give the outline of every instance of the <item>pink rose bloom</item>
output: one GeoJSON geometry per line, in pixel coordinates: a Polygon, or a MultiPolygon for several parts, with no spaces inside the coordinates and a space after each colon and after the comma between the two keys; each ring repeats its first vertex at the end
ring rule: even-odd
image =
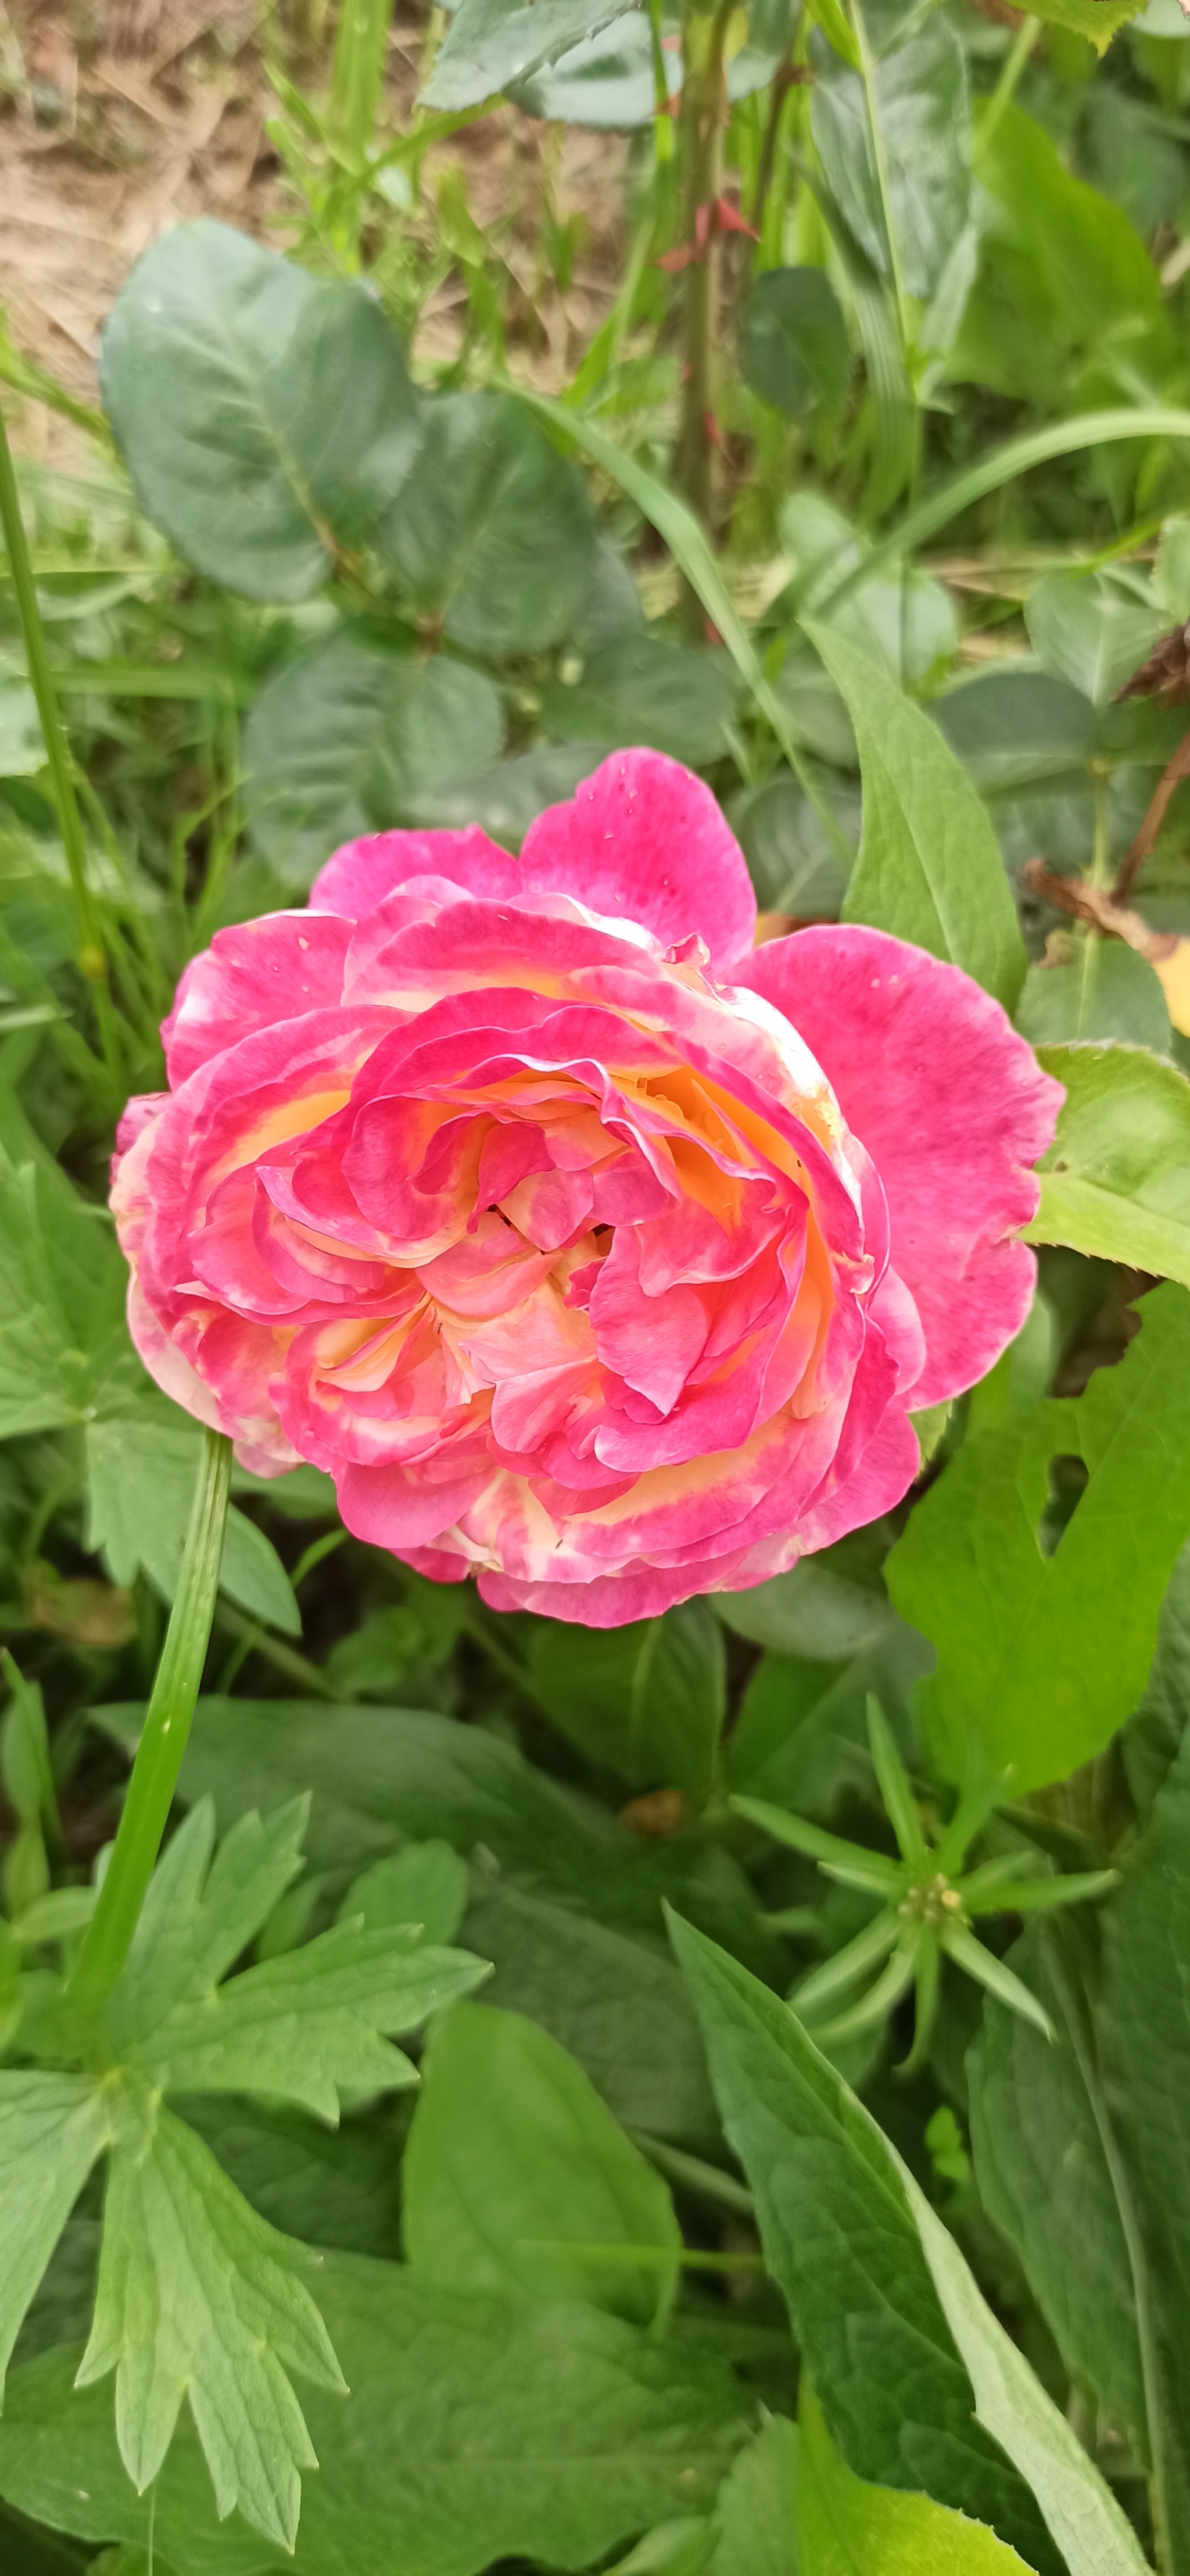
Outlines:
{"type": "Polygon", "coordinates": [[[753,950],[755,900],[743,859],[708,788],[665,757],[622,752],[533,825],[518,861],[477,830],[380,833],[337,851],[315,882],[309,906],[224,930],[186,970],[164,1033],[171,1091],[132,1102],[121,1129],[112,1200],[131,1269],[130,1330],[150,1374],[192,1414],[232,1435],[245,1465],[271,1475],[308,1459],[333,1475],[347,1528],[437,1580],[476,1573],[486,1602],[601,1626],[648,1617],[696,1593],[756,1585],[899,1502],[920,1464],[909,1413],[959,1393],[983,1375],[1021,1325],[1033,1292],[1034,1257],[1015,1237],[1038,1203],[1031,1166],[1050,1140],[1061,1095],[995,1002],[958,970],[870,928],[813,928],[753,950]]]}

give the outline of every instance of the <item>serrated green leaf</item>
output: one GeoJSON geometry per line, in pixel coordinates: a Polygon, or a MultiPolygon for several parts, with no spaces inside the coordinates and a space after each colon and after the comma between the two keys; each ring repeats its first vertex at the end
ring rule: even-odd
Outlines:
{"type": "Polygon", "coordinates": [[[460,2004],[441,2021],[430,2040],[403,2166],[404,2231],[408,2260],[424,2277],[454,2286],[591,2302],[646,2326],[665,2314],[676,2290],[681,2239],[668,2186],[620,2128],[575,2060],[541,2029],[518,2013],[460,2004]],[[636,2244],[660,2259],[634,2269],[630,2249],[636,2244]]]}
{"type": "MultiPolygon", "coordinates": [[[[468,650],[488,654],[544,650],[570,633],[591,583],[595,567],[595,522],[583,478],[516,401],[497,391],[440,395],[426,406],[423,448],[400,498],[377,533],[377,545],[418,615],[440,619],[447,637],[468,650]]],[[[471,774],[483,766],[483,746],[475,745],[471,774]]]]}
{"type": "Polygon", "coordinates": [[[971,2383],[942,2311],[893,2152],[878,2128],[787,2007],[705,1938],[671,1917],[671,1937],[694,1996],[726,2132],[753,2189],[767,2268],[787,2299],[794,2331],[835,2439],[854,2473],[875,2484],[929,2492],[937,2501],[973,2513],[1020,2549],[1028,2565],[1050,2576],[1058,2562],[1028,2488],[973,2420],[971,2383]]]}
{"type": "Polygon", "coordinates": [[[1190,1285],[1190,1082],[1172,1065],[1135,1046],[1075,1044],[1040,1047],[1039,1060],[1067,1089],[1054,1140],[1040,1164],[1041,1203],[1025,1235],[1032,1242],[1065,1244],[1081,1252],[1124,1263],[1190,1285]]]}
{"type": "Polygon", "coordinates": [[[542,1619],[534,1624],[529,1641],[529,1669],[535,1690],[560,1729],[594,1760],[617,1770],[633,1787],[674,1786],[701,1800],[709,1789],[726,1706],[723,1636],[709,1603],[696,1599],[653,1620],[607,1630],[585,1630],[542,1619]]]}
{"type": "Polygon", "coordinates": [[[1190,1525],[1190,1294],[1167,1284],[1142,1300],[1142,1328],[1117,1368],[1096,1370],[1082,1396],[1023,1407],[998,1425],[975,1428],[914,1511],[884,1570],[895,1605],[936,1647],[936,1672],[919,1688],[919,1706],[950,1778],[961,1779],[972,1743],[980,1743],[995,1770],[1011,1767],[1016,1792],[1060,1778],[1101,1750],[1137,1703],[1151,1661],[1163,1591],[1190,1525]],[[1054,1556],[1043,1556],[1036,1533],[1046,1503],[1048,1462],[1059,1455],[1083,1458],[1090,1477],[1054,1556]]]}
{"type": "Polygon", "coordinates": [[[17,2333],[84,2182],[110,2137],[109,2099],[88,2076],[49,2072],[12,2070],[0,2073],[0,2396],[17,2333]]]}
{"type": "Polygon", "coordinates": [[[82,2389],[116,2370],[116,2426],[121,2458],[139,2495],[155,2480],[168,2451],[184,2396],[188,2399],[213,2482],[220,2517],[237,2507],[251,2526],[288,2549],[293,2546],[301,2503],[300,2471],[318,2465],[288,2371],[335,2390],[345,2385],[325,2326],[303,2277],[313,2258],[281,2237],[250,2209],[199,2138],[165,2109],[152,2122],[150,2144],[112,2150],[93,2327],[75,2382],[82,2389]]]}
{"type": "Polygon", "coordinates": [[[1082,1944],[1052,1926],[1032,1928],[1010,1953],[1011,1963],[1045,2005],[1057,2036],[1052,2044],[1016,2014],[989,2003],[967,2058],[972,2153],[982,2203],[994,2225],[1016,2251],[1073,2380],[1095,2394],[1104,2416],[1148,2456],[1147,2408],[1128,2235],[1104,2141],[1109,2122],[1085,1995],[1082,1944]]]}
{"type": "Polygon", "coordinates": [[[302,1801],[264,1822],[251,1815],[232,1828],[207,1876],[214,1831],[214,1806],[204,1800],[173,1839],[151,1885],[130,1959],[108,2007],[108,2023],[114,2049],[162,2091],[262,2092],[338,2121],[341,2088],[365,2095],[417,2080],[408,2059],[381,2034],[414,2030],[435,2010],[472,1989],[487,1974],[486,1964],[468,1954],[419,1945],[415,1932],[342,1923],[307,1944],[263,1961],[220,1985],[219,1980],[293,1875],[306,1812],[302,1801]]]}
{"type": "MultiPolygon", "coordinates": [[[[316,2274],[319,2302],[351,2391],[347,2398],[312,2389],[304,2401],[321,2466],[306,2483],[296,2553],[288,2562],[234,2518],[219,2524],[196,2437],[184,2415],[157,2482],[155,2517],[156,2552],[188,2576],[259,2576],[263,2567],[288,2566],[299,2576],[394,2576],[394,2547],[402,2576],[471,2576],[507,2558],[575,2570],[601,2563],[642,2529],[679,2515],[706,2513],[756,2410],[718,2339],[686,2332],[660,2339],[593,2308],[477,2297],[429,2286],[403,2267],[331,2254],[316,2274]]],[[[111,2396],[103,2387],[73,2394],[74,2353],[49,2353],[13,2377],[0,2432],[0,2492],[29,2515],[92,2540],[145,2541],[147,2509],[128,2484],[113,2440],[111,2396]]]]}
{"type": "Polygon", "coordinates": [[[1153,1803],[1148,1829],[1132,1853],[1120,1889],[1102,1915],[1102,1982],[1097,1999],[1096,2024],[1109,2139],[1117,2140],[1124,2177],[1114,2176],[1129,2230],[1158,2513],[1167,2534],[1169,2560],[1175,2565],[1190,2551],[1190,2405],[1185,2360],[1190,2332],[1190,2300],[1184,2256],[1190,2209],[1185,2143],[1190,2112],[1190,2012],[1187,2008],[1185,1964],[1190,1933],[1190,1733],[1184,1733],[1179,1753],[1153,1803]]]}
{"type": "Polygon", "coordinates": [[[890,2576],[1014,2576],[1028,2576],[1021,2557],[985,2526],[922,2495],[910,2495],[862,2481],[853,2474],[831,2440],[812,2388],[803,2380],[799,2404],[800,2441],[796,2497],[796,2523],[800,2576],[890,2576]]]}
{"type": "Polygon", "coordinates": [[[377,300],[356,280],[318,280],[232,227],[205,218],[173,227],[143,255],[116,300],[103,336],[101,370],[104,398],[144,508],[197,569],[258,600],[303,598],[331,575],[335,545],[360,546],[399,488],[419,442],[419,410],[400,344],[377,300]],[[326,402],[326,387],[351,382],[351,403],[326,402]]]}
{"type": "Polygon", "coordinates": [[[1136,951],[1113,939],[1089,937],[1075,962],[1056,966],[1037,965],[1029,967],[1016,1012],[1016,1027],[1037,1048],[1077,1041],[1096,1041],[1145,1047],[1157,1055],[1169,1056],[1171,1045],[1169,1013],[1162,987],[1152,965],[1136,951]]]}
{"type": "Polygon", "coordinates": [[[875,662],[831,628],[811,620],[806,630],[849,707],[859,749],[864,796],[863,838],[844,904],[844,919],[881,928],[959,966],[1012,1009],[1024,978],[1026,961],[1011,894],[988,815],[954,755],[929,719],[899,691],[875,662]]]}
{"type": "MultiPolygon", "coordinates": [[[[112,1413],[87,1425],[88,1505],[87,1548],[102,1553],[116,1583],[129,1584],[143,1567],[167,1600],[173,1599],[179,1579],[202,1432],[176,1408],[149,1396],[133,1408],[112,1413]]],[[[302,1621],[290,1581],[269,1539],[247,1516],[231,1506],[227,1514],[220,1578],[221,1588],[254,1618],[287,1634],[299,1634],[302,1621]]]]}
{"type": "Polygon", "coordinates": [[[734,1961],[687,1925],[671,1920],[671,1934],[695,1995],[725,2126],[752,2186],[768,2267],[782,2289],[832,2437],[855,2474],[876,2484],[925,2493],[984,2522],[1044,2576],[1065,2562],[1072,2576],[1139,2576],[1145,2563],[1134,2533],[1079,2441],[987,2306],[960,2251],[887,2138],[786,2008],[734,1961]]]}
{"type": "Polygon", "coordinates": [[[381,634],[348,625],[277,671],[261,691],[244,730],[245,810],[253,845],[287,886],[304,891],[329,853],[342,841],[409,820],[413,808],[430,793],[465,781],[499,757],[504,731],[502,702],[492,679],[459,661],[414,655],[399,628],[381,634]]]}
{"type": "Polygon", "coordinates": [[[636,4],[636,0],[538,0],[538,6],[521,6],[521,0],[461,0],[436,56],[431,77],[422,95],[422,105],[441,110],[457,111],[481,103],[558,60],[582,41],[599,33],[636,4]]]}

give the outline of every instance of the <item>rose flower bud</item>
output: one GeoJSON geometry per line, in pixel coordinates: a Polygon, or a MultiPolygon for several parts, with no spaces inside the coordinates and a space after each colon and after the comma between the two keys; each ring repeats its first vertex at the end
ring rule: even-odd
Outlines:
{"type": "Polygon", "coordinates": [[[340,849],[316,878],[309,905],[224,930],[186,970],[164,1033],[171,1091],[132,1102],[121,1128],[112,1199],[131,1272],[131,1334],[152,1377],[193,1415],[231,1435],[244,1465],[269,1476],[310,1460],[333,1475],[347,1528],[437,1580],[476,1573],[486,1602],[601,1626],[643,1618],[700,1592],[754,1586],[898,1503],[920,1466],[910,1414],[970,1387],[1016,1334],[1031,1301],[1035,1260],[1015,1237],[1038,1205],[1031,1167],[1050,1140],[1061,1095],[995,1001],[957,969],[871,928],[813,927],[752,950],[756,907],[744,860],[708,788],[665,757],[620,752],[532,826],[518,861],[478,831],[387,831],[340,849]]]}

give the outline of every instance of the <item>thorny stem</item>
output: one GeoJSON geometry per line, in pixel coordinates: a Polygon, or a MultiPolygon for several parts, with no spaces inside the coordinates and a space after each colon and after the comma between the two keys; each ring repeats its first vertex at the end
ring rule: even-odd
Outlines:
{"type": "Polygon", "coordinates": [[[67,1987],[71,2003],[98,2006],[109,1996],[128,1955],[169,1812],[203,1672],[218,1586],[232,1462],[231,1443],[223,1434],[206,1430],[180,1577],[110,1862],[67,1987]]]}
{"type": "Polygon", "coordinates": [[[1179,783],[1190,774],[1190,729],[1172,756],[1155,789],[1144,819],[1121,865],[1114,889],[1114,901],[1118,904],[1126,903],[1141,868],[1153,850],[1174,792],[1179,783]]]}
{"type": "Polygon", "coordinates": [[[0,520],[25,648],[30,681],[37,704],[63,844],[77,906],[80,942],[78,964],[93,988],[101,1041],[109,1070],[120,1080],[120,1054],[107,978],[107,960],[100,925],[87,879],[85,843],[73,779],[71,760],[49,662],[3,410],[0,405],[0,520]]]}
{"type": "MultiPolygon", "coordinates": [[[[720,194],[723,132],[727,114],[724,48],[734,0],[721,0],[713,15],[694,10],[686,20],[684,35],[684,80],[681,111],[686,143],[685,241],[694,254],[685,272],[685,358],[681,416],[674,462],[674,481],[709,534],[713,525],[715,492],[714,447],[717,389],[717,334],[721,270],[721,243],[712,212],[720,194]],[[699,217],[704,209],[705,239],[698,243],[699,217]]],[[[699,602],[687,594],[687,621],[701,631],[703,613],[699,602]]]]}

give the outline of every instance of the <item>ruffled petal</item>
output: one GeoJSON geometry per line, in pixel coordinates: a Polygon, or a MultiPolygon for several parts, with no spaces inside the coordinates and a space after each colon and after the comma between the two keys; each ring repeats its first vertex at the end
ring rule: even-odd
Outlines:
{"type": "Polygon", "coordinates": [[[198,1068],[254,1030],[338,1004],[342,996],[344,962],[354,926],[347,920],[296,912],[271,914],[217,933],[210,948],[189,963],[180,980],[171,1012],[162,1029],[169,1079],[175,1090],[198,1068]]]}
{"type": "Polygon", "coordinates": [[[714,972],[723,973],[752,947],[757,905],[744,858],[711,791],[696,777],[665,755],[644,748],[614,753],[579,787],[573,802],[546,809],[532,824],[522,847],[521,884],[528,889],[566,893],[605,916],[630,920],[650,930],[665,949],[698,935],[704,943],[714,972]]]}
{"type": "Polygon", "coordinates": [[[917,1308],[926,1340],[926,1361],[910,1397],[915,1409],[948,1399],[981,1378],[1022,1325],[1034,1291],[1035,1257],[1016,1237],[1037,1210],[1039,1186],[1031,1167],[1052,1139],[1063,1089],[1040,1069],[1030,1045],[1014,1032],[1001,1006],[957,969],[877,930],[857,926],[811,928],[758,949],[738,978],[782,1010],[824,1067],[849,1126],[871,1154],[889,1203],[891,1262],[917,1308]]]}

